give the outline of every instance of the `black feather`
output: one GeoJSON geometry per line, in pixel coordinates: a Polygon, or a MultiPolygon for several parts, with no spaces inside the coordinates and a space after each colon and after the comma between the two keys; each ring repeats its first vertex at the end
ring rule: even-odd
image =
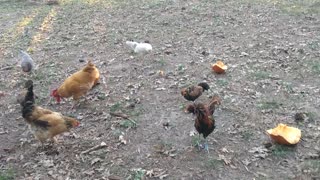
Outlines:
{"type": "Polygon", "coordinates": [[[204,89],[202,90],[209,90],[210,88],[210,87],[207,83],[203,82],[201,83],[199,83],[198,86],[200,86],[204,89]]]}
{"type": "Polygon", "coordinates": [[[209,115],[209,113],[205,106],[205,105],[202,104],[200,103],[195,105],[195,113],[197,117],[195,121],[195,127],[199,134],[202,134],[205,139],[209,134],[211,134],[212,133],[216,126],[215,125],[215,121],[213,117],[214,116],[209,115]]]}
{"type": "Polygon", "coordinates": [[[34,99],[33,86],[33,82],[30,80],[28,80],[25,85],[25,88],[27,88],[27,92],[23,103],[22,114],[23,118],[27,119],[32,113],[34,107],[35,97],[34,99]]]}
{"type": "Polygon", "coordinates": [[[39,127],[46,129],[49,127],[50,127],[50,125],[48,121],[39,120],[35,119],[37,120],[33,120],[32,123],[39,127]]]}

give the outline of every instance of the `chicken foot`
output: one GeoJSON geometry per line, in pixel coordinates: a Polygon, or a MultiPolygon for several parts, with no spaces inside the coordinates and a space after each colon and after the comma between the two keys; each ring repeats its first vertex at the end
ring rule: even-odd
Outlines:
{"type": "Polygon", "coordinates": [[[204,149],[209,153],[209,150],[208,141],[205,137],[205,142],[203,143],[201,143],[201,136],[199,133],[199,138],[197,142],[198,150],[201,151],[199,150],[204,149]]]}
{"type": "Polygon", "coordinates": [[[77,106],[79,106],[80,102],[79,100],[74,100],[73,104],[70,109],[71,110],[72,110],[77,106]]]}
{"type": "Polygon", "coordinates": [[[201,139],[201,135],[199,133],[198,141],[197,142],[198,150],[200,151],[202,148],[201,139]]]}

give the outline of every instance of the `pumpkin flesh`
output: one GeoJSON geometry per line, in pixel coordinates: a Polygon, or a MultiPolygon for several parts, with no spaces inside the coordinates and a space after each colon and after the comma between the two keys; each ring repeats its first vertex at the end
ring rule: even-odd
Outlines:
{"type": "Polygon", "coordinates": [[[225,65],[224,64],[222,61],[217,61],[216,63],[212,65],[212,70],[217,73],[224,73],[225,71],[226,69],[227,71],[227,66],[225,65]]]}
{"type": "Polygon", "coordinates": [[[301,130],[298,129],[293,127],[290,127],[284,124],[279,124],[276,128],[267,130],[267,132],[274,141],[280,144],[288,145],[292,145],[296,144],[300,141],[301,137],[301,130]]]}

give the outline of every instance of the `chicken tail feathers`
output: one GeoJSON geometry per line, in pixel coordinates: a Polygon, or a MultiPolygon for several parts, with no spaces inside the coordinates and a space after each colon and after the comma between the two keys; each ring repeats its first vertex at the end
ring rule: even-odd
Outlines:
{"type": "Polygon", "coordinates": [[[32,113],[34,107],[35,97],[34,99],[33,86],[33,82],[32,80],[28,80],[25,85],[25,88],[27,88],[27,92],[23,103],[22,106],[23,106],[22,113],[23,118],[27,119],[26,118],[32,113]]]}
{"type": "Polygon", "coordinates": [[[200,83],[197,85],[200,86],[204,89],[202,90],[209,90],[210,88],[208,84],[204,82],[200,83]]]}

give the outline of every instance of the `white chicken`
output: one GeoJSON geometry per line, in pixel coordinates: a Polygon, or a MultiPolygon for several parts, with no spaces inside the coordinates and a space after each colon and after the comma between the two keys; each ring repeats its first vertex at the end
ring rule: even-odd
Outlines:
{"type": "Polygon", "coordinates": [[[140,43],[132,41],[126,41],[126,45],[128,45],[134,52],[135,53],[147,53],[151,51],[152,49],[152,48],[151,44],[147,43],[140,43]]]}

